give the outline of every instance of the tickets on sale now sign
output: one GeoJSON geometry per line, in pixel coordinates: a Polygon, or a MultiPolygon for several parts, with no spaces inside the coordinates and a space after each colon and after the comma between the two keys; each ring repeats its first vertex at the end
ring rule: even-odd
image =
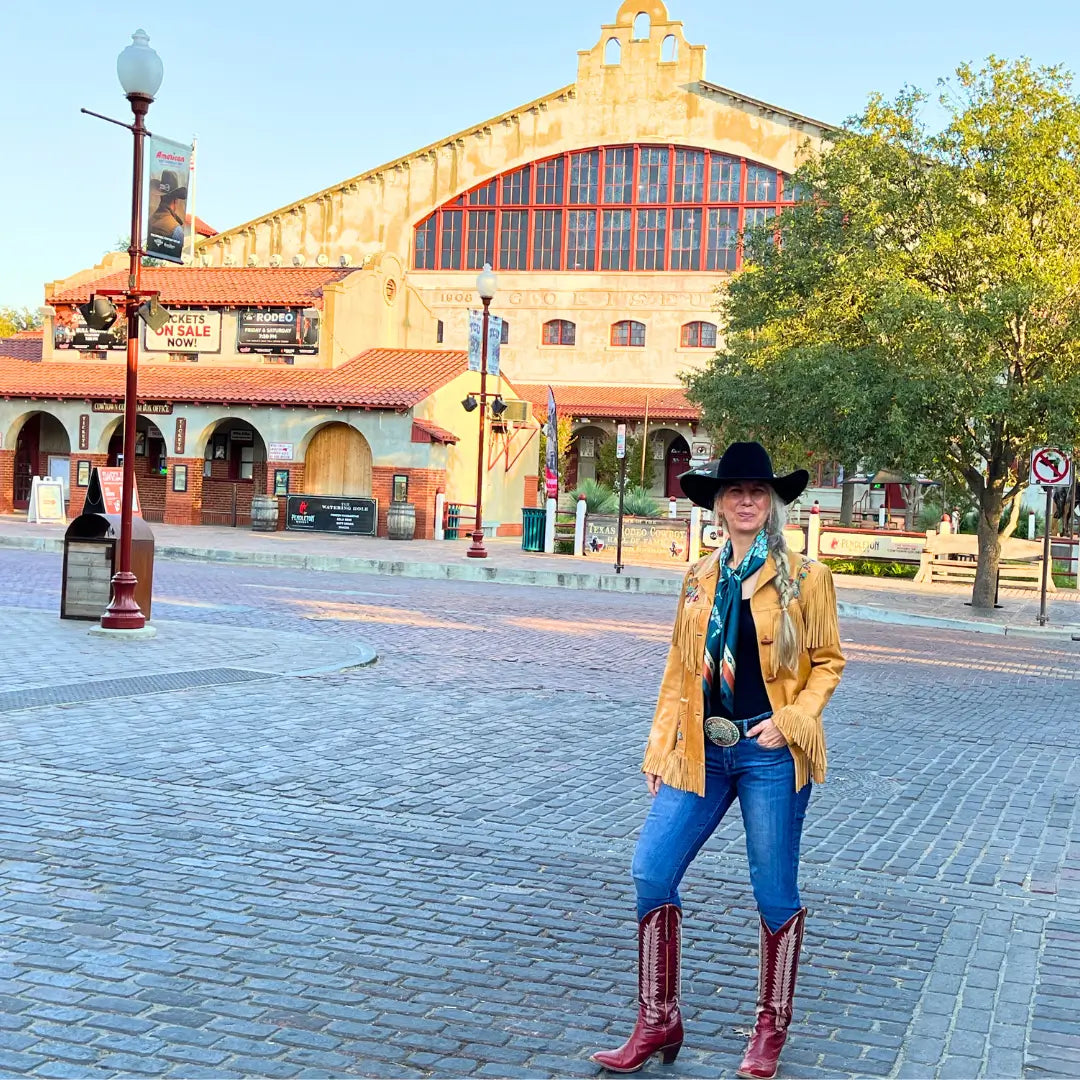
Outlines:
{"type": "Polygon", "coordinates": [[[149,326],[145,326],[144,347],[147,352],[188,353],[218,353],[221,349],[221,324],[222,316],[220,312],[196,310],[170,309],[170,321],[161,331],[154,331],[149,326]]]}

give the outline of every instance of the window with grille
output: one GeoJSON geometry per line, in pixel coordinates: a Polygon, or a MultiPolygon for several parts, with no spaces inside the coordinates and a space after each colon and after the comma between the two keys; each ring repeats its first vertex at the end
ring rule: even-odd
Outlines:
{"type": "Polygon", "coordinates": [[[576,344],[576,325],[572,321],[557,319],[545,322],[543,326],[542,341],[543,345],[559,345],[570,346],[576,344]]]}
{"type": "Polygon", "coordinates": [[[635,320],[624,320],[613,324],[611,331],[611,342],[612,346],[635,347],[645,347],[645,324],[635,320]]]}
{"type": "Polygon", "coordinates": [[[717,328],[715,324],[702,321],[696,321],[683,325],[681,335],[681,346],[685,348],[716,348],[717,338],[717,328]]]}
{"type": "Polygon", "coordinates": [[[493,178],[451,200],[415,227],[413,265],[416,270],[473,270],[490,261],[494,269],[517,271],[734,271],[742,265],[743,247],[738,237],[806,196],[786,174],[761,163],[701,148],[644,144],[599,147],[559,154],[493,178]]]}

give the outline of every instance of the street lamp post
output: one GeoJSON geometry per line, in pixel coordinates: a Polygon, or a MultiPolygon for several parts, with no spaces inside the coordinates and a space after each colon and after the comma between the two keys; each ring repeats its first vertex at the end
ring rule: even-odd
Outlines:
{"type": "Polygon", "coordinates": [[[477,289],[483,305],[481,340],[480,395],[476,503],[476,521],[471,544],[466,553],[469,558],[486,558],[488,553],[484,545],[482,508],[485,455],[485,423],[488,405],[486,386],[488,355],[488,333],[490,314],[490,304],[496,290],[497,279],[489,264],[485,264],[477,279],[477,289]]]}
{"type": "Polygon", "coordinates": [[[101,619],[101,626],[107,629],[136,630],[145,627],[145,618],[134,597],[137,580],[131,568],[133,499],[137,404],[138,360],[138,307],[149,295],[141,292],[142,193],[144,140],[147,134],[144,119],[163,79],[163,65],[157,54],[149,45],[149,38],[141,28],[132,37],[132,43],[123,50],[117,60],[117,76],[131,106],[134,122],[128,126],[134,137],[128,287],[120,296],[123,313],[127,323],[125,404],[124,409],[123,472],[119,568],[112,580],[112,599],[101,619]]]}

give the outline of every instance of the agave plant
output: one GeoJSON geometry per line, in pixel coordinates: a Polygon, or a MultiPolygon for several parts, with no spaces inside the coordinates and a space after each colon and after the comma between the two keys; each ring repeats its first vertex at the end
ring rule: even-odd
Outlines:
{"type": "Polygon", "coordinates": [[[659,515],[660,509],[658,503],[649,493],[646,488],[639,485],[635,485],[627,488],[624,498],[624,512],[633,516],[654,517],[659,515]]]}
{"type": "Polygon", "coordinates": [[[617,499],[610,488],[592,478],[587,478],[573,493],[575,500],[584,494],[587,511],[592,514],[609,514],[617,511],[617,499]]]}

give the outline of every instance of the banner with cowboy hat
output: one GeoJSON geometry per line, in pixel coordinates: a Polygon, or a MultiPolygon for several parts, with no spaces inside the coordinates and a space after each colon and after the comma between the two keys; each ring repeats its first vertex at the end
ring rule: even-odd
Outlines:
{"type": "Polygon", "coordinates": [[[185,243],[189,174],[192,152],[192,146],[154,136],[147,139],[149,179],[148,220],[145,250],[148,256],[181,264],[185,243]]]}

